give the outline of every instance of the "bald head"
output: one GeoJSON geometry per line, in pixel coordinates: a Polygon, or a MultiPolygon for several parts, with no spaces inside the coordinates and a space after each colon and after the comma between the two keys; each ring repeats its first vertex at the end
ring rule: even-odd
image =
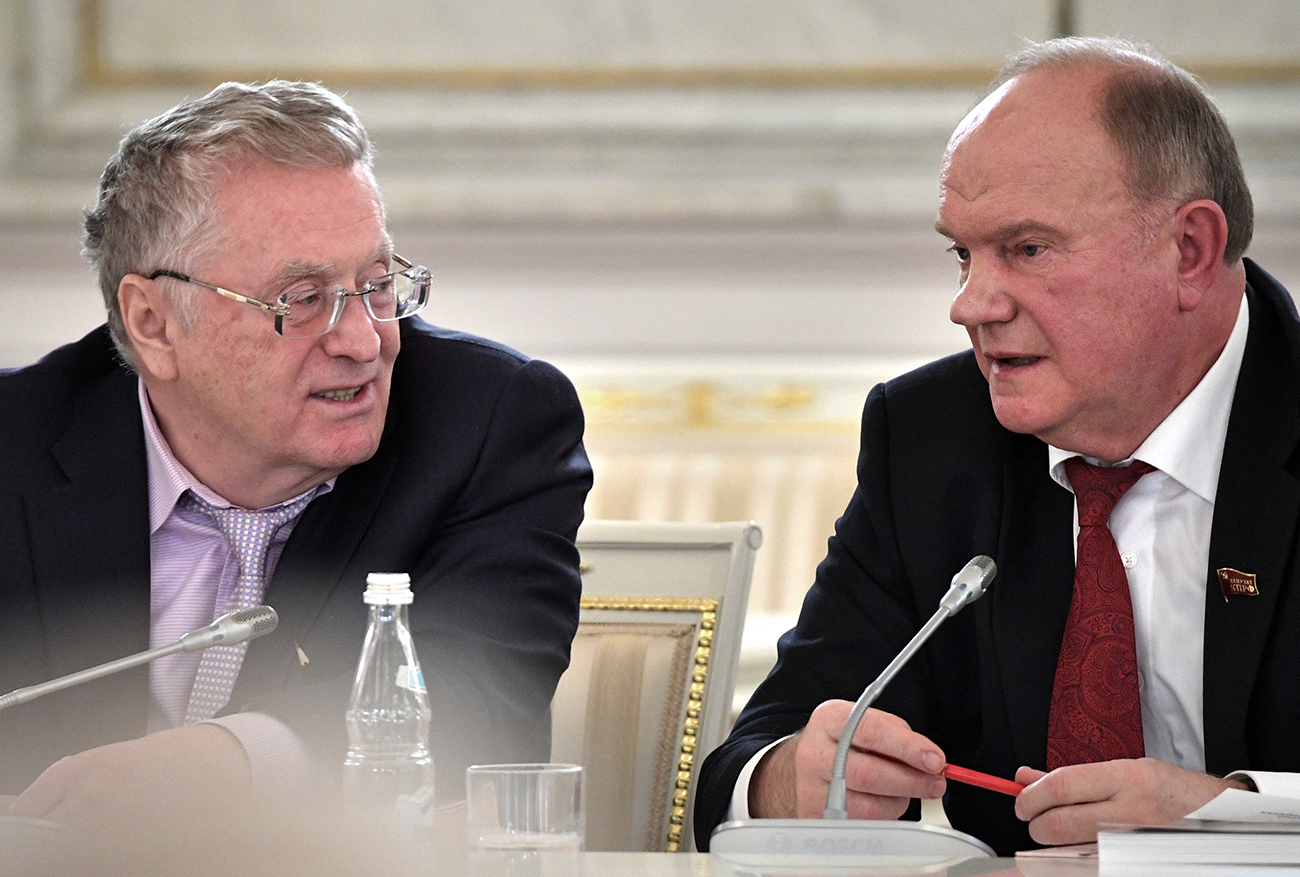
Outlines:
{"type": "Polygon", "coordinates": [[[1209,199],[1220,205],[1227,219],[1229,232],[1224,258],[1227,264],[1235,263],[1245,253],[1253,233],[1253,205],[1233,138],[1221,113],[1196,79],[1145,44],[1116,39],[1069,37],[1032,45],[1010,59],[991,86],[990,97],[1016,79],[1030,73],[1055,71],[1086,82],[1094,103],[1091,114],[1118,150],[1127,186],[1138,205],[1209,199]]]}
{"type": "Polygon", "coordinates": [[[954,197],[974,202],[996,188],[999,197],[1023,198],[1035,204],[1067,203],[1080,204],[1082,195],[1100,194],[1104,200],[1129,197],[1130,191],[1123,169],[1124,159],[1098,118],[1098,103],[1108,74],[1094,67],[1068,71],[1050,68],[1029,71],[1001,84],[965,117],[951,136],[941,171],[941,216],[945,202],[954,197]],[[1069,196],[1064,188],[1076,183],[1081,187],[1076,196],[1069,196]]]}

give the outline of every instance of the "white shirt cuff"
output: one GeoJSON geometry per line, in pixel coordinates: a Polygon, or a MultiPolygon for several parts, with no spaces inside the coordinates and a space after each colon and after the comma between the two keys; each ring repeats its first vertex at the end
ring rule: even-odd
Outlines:
{"type": "Polygon", "coordinates": [[[1300,798],[1300,774],[1295,773],[1249,770],[1241,770],[1228,774],[1226,779],[1245,779],[1254,783],[1256,791],[1263,794],[1294,798],[1300,798]]]}
{"type": "Polygon", "coordinates": [[[221,726],[235,736],[243,748],[248,759],[253,793],[259,797],[284,794],[287,790],[304,790],[319,782],[312,753],[294,731],[277,719],[263,713],[245,712],[212,719],[210,723],[221,726]]]}
{"type": "Polygon", "coordinates": [[[748,806],[748,789],[755,769],[765,754],[774,747],[788,739],[794,735],[788,735],[769,744],[761,749],[747,761],[737,778],[731,800],[731,804],[726,816],[726,821],[751,818],[748,806]]]}

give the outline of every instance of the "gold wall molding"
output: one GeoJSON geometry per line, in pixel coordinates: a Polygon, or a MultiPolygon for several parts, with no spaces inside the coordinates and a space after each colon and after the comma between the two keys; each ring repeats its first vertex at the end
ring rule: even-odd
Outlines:
{"type": "Polygon", "coordinates": [[[776,382],[759,389],[749,389],[711,379],[696,379],[656,389],[645,389],[616,384],[582,387],[579,392],[589,428],[625,432],[747,432],[816,434],[854,432],[859,428],[856,419],[829,419],[813,416],[818,413],[819,392],[813,385],[799,382],[776,382]]]}
{"type": "MultiPolygon", "coordinates": [[[[337,89],[346,87],[490,89],[621,89],[665,87],[714,88],[786,88],[926,86],[967,86],[987,83],[999,66],[995,61],[984,63],[919,64],[907,63],[824,65],[795,64],[727,65],[619,64],[417,65],[336,62],[320,64],[214,64],[133,66],[113,63],[106,45],[108,23],[104,0],[80,0],[82,61],[86,85],[103,88],[169,87],[174,88],[210,86],[226,80],[250,81],[283,78],[322,81],[337,89]]],[[[364,56],[353,52],[339,53],[354,58],[364,56]]]]}
{"type": "MultiPolygon", "coordinates": [[[[873,63],[811,64],[805,62],[712,64],[672,63],[588,63],[422,64],[384,63],[382,52],[338,52],[322,63],[229,62],[167,62],[154,59],[147,64],[114,62],[109,45],[108,0],[80,0],[81,57],[84,83],[90,87],[127,89],[145,87],[187,88],[209,86],[224,80],[263,80],[275,77],[323,81],[335,88],[454,89],[627,89],[667,87],[797,89],[823,88],[980,86],[988,82],[999,67],[1002,54],[1015,46],[1009,43],[993,51],[992,35],[983,34],[990,47],[987,60],[919,61],[902,59],[873,63]],[[373,56],[375,63],[360,61],[373,56]]],[[[1295,82],[1300,79],[1300,59],[1195,62],[1193,57],[1186,66],[1201,77],[1227,83],[1295,82]]],[[[1025,35],[1045,39],[1059,25],[1059,12],[1045,2],[1038,19],[1027,22],[1025,35]]],[[[916,35],[903,32],[898,39],[903,43],[916,35]]]]}
{"type": "MultiPolygon", "coordinates": [[[[87,53],[86,86],[105,88],[163,87],[168,88],[211,87],[225,81],[265,81],[276,78],[322,82],[337,90],[357,88],[502,90],[507,88],[593,90],[672,87],[705,89],[710,88],[806,89],[892,87],[980,87],[991,81],[998,69],[996,65],[785,68],[548,67],[530,68],[484,67],[443,68],[238,65],[227,66],[134,68],[110,66],[99,54],[87,53]]],[[[1206,63],[1185,68],[1207,81],[1226,84],[1282,84],[1300,81],[1300,63],[1206,63]]]]}

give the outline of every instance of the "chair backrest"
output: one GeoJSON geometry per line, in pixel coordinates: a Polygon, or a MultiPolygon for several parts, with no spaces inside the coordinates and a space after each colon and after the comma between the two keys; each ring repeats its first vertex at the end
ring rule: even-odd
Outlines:
{"type": "Polygon", "coordinates": [[[749,522],[707,524],[589,521],[580,528],[577,540],[582,562],[584,596],[570,666],[561,679],[552,706],[554,761],[584,764],[586,776],[587,850],[692,850],[691,807],[698,768],[705,755],[722,742],[729,730],[732,694],[754,555],[762,540],[760,528],[749,522]]]}

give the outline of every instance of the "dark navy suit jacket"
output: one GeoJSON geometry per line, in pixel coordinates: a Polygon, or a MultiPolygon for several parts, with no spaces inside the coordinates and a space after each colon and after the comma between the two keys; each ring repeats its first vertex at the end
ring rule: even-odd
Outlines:
{"type": "MultiPolygon", "coordinates": [[[[592,475],[581,444],[583,418],[573,387],[556,369],[486,340],[429,326],[416,318],[401,323],[402,348],[395,364],[388,416],[379,449],[371,459],[340,474],[332,491],[312,502],[297,522],[267,589],[264,601],[279,611],[279,629],[250,645],[227,711],[256,710],[280,717],[307,741],[326,766],[339,766],[346,746],[343,716],[367,621],[361,594],[370,571],[409,571],[416,597],[409,615],[434,715],[431,742],[441,795],[463,795],[463,769],[472,762],[546,761],[550,752],[549,703],[576,631],[580,587],[574,538],[592,475]]],[[[103,327],[28,367],[0,375],[0,650],[0,692],[34,683],[148,648],[150,616],[149,520],[145,448],[134,374],[119,364],[103,327]]],[[[0,712],[0,792],[17,792],[60,756],[144,734],[149,695],[147,669],[141,668],[0,712]]]]}
{"type": "MultiPolygon", "coordinates": [[[[696,835],[702,846],[725,814],[740,767],[763,745],[803,727],[815,705],[834,697],[853,701],[934,612],[954,573],[977,553],[996,559],[998,574],[987,596],[947,622],[893,682],[875,706],[899,715],[938,744],[953,763],[1009,778],[1021,764],[1044,768],[1048,712],[1057,658],[1073,587],[1072,495],[1049,477],[1045,443],[1001,428],[993,412],[986,383],[970,352],[945,359],[875,388],[865,406],[856,491],[833,536],[795,628],[782,638],[777,666],[751,699],[729,738],[703,765],[695,807],[696,835]]],[[[1287,291],[1247,259],[1250,330],[1231,412],[1215,506],[1205,592],[1204,725],[1207,771],[1218,774],[1245,768],[1300,771],[1300,570],[1297,566],[1300,537],[1300,321],[1287,291]],[[1224,598],[1215,571],[1222,566],[1257,574],[1260,595],[1224,598]]],[[[1008,796],[950,782],[945,803],[953,827],[977,835],[1003,854],[1033,845],[1008,796]]]]}

